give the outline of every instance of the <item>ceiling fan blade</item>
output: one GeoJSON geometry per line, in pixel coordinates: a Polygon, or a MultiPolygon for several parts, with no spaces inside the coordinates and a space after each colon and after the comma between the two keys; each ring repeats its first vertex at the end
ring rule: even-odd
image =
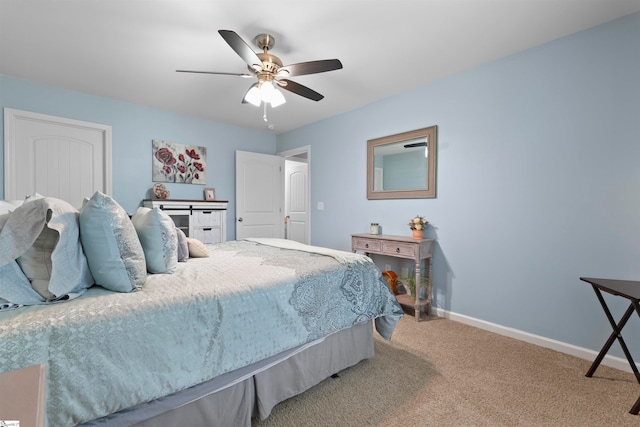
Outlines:
{"type": "Polygon", "coordinates": [[[343,67],[341,62],[337,59],[330,59],[326,60],[311,61],[283,66],[279,69],[278,73],[282,72],[290,76],[303,75],[319,73],[342,69],[343,67]]]}
{"type": "Polygon", "coordinates": [[[324,96],[317,92],[305,86],[290,80],[286,79],[282,79],[277,82],[285,82],[287,85],[278,85],[283,89],[287,90],[291,92],[309,99],[316,101],[323,100],[324,96]]]}
{"type": "Polygon", "coordinates": [[[235,73],[219,72],[205,71],[183,70],[176,70],[176,72],[189,73],[209,74],[220,75],[227,75],[243,77],[244,78],[248,78],[255,77],[255,75],[246,73],[235,73]]]}
{"type": "Polygon", "coordinates": [[[404,147],[405,148],[425,147],[426,147],[428,143],[424,142],[416,142],[418,143],[413,143],[405,144],[404,147]]]}
{"type": "Polygon", "coordinates": [[[230,30],[219,30],[218,32],[229,45],[250,67],[255,68],[254,66],[262,67],[262,62],[255,52],[251,48],[238,34],[230,30]]]}

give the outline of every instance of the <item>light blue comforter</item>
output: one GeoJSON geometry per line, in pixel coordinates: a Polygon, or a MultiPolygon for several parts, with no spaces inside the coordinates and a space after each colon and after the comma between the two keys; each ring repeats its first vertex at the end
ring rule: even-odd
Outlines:
{"type": "Polygon", "coordinates": [[[378,270],[366,256],[309,247],[299,250],[280,248],[277,240],[236,241],[210,246],[211,256],[180,263],[175,274],[150,275],[142,290],[134,293],[115,293],[94,286],[78,299],[54,305],[25,307],[0,313],[0,373],[40,363],[47,363],[47,418],[49,427],[76,425],[180,390],[369,319],[376,319],[377,332],[389,339],[402,310],[378,270]]]}

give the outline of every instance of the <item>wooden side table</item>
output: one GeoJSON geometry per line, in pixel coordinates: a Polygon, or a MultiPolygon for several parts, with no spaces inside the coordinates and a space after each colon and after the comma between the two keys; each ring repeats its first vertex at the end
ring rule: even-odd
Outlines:
{"type": "Polygon", "coordinates": [[[396,295],[400,304],[413,306],[415,310],[415,315],[416,321],[420,321],[420,308],[426,307],[425,311],[428,315],[431,309],[432,301],[432,265],[431,261],[433,248],[433,239],[414,239],[411,237],[368,234],[352,234],[352,252],[361,251],[368,255],[373,254],[384,255],[398,258],[411,259],[415,261],[415,275],[416,285],[415,300],[412,296],[406,295],[396,295]],[[421,261],[426,259],[426,267],[429,279],[427,286],[426,298],[423,299],[419,298],[419,292],[421,280],[421,261]]]}

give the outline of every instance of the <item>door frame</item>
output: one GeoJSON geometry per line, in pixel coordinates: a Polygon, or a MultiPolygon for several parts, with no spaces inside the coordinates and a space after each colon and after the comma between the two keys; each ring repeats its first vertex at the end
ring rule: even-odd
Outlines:
{"type": "MultiPolygon", "coordinates": [[[[283,151],[277,153],[277,155],[285,158],[296,157],[302,154],[306,155],[307,171],[307,186],[308,208],[308,215],[309,213],[307,232],[307,240],[311,245],[311,213],[312,209],[311,204],[311,145],[306,145],[292,149],[283,151]]],[[[283,212],[285,207],[284,204],[284,197],[283,199],[283,212]]],[[[286,195],[284,196],[286,199],[286,195]]]]}

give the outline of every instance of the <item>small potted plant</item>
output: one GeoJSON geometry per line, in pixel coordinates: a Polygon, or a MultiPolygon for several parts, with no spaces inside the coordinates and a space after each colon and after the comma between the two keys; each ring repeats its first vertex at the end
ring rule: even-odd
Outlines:
{"type": "Polygon", "coordinates": [[[419,289],[416,289],[416,283],[415,272],[411,270],[410,274],[405,277],[402,277],[398,279],[400,285],[404,288],[404,292],[409,295],[415,298],[417,291],[419,294],[419,299],[426,299],[426,292],[430,281],[430,277],[421,276],[421,283],[419,289]]]}
{"type": "Polygon", "coordinates": [[[413,239],[422,239],[424,236],[424,230],[428,224],[424,217],[418,215],[409,222],[409,226],[413,233],[413,239]]]}

